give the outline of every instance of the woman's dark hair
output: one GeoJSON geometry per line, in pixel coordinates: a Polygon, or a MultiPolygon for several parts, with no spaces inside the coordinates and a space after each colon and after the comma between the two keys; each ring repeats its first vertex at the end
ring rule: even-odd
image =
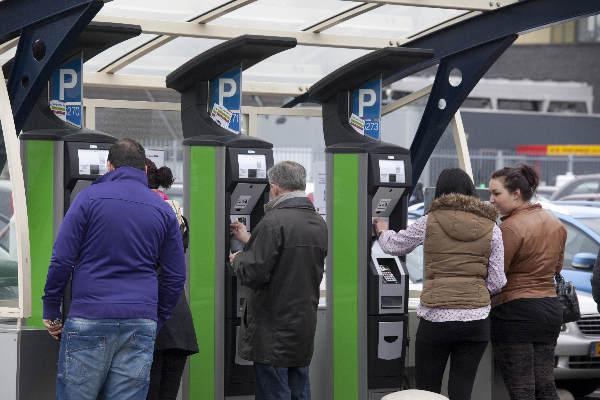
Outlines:
{"type": "Polygon", "coordinates": [[[146,157],[145,164],[148,168],[147,173],[148,180],[148,184],[149,188],[154,189],[158,189],[159,186],[168,189],[174,182],[174,178],[171,170],[169,167],[163,166],[157,169],[155,163],[146,157]]]}
{"type": "Polygon", "coordinates": [[[110,147],[108,155],[108,159],[115,169],[125,166],[144,170],[145,151],[142,145],[134,140],[130,139],[121,139],[110,147]]]}
{"type": "Polygon", "coordinates": [[[455,193],[470,196],[474,196],[475,192],[475,188],[472,179],[462,170],[458,168],[451,168],[447,169],[444,169],[440,174],[437,181],[435,195],[435,199],[446,194],[455,193]]]}
{"type": "Polygon", "coordinates": [[[504,180],[503,186],[511,193],[515,192],[518,189],[520,189],[521,199],[528,202],[533,196],[539,184],[539,177],[536,171],[530,166],[526,164],[520,164],[513,168],[506,167],[496,171],[492,174],[491,179],[503,178],[504,180]]]}

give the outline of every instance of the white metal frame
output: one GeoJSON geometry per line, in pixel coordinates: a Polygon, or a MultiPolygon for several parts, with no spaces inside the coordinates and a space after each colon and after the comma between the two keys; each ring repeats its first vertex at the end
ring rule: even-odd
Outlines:
{"type": "Polygon", "coordinates": [[[402,42],[393,37],[386,38],[328,34],[288,30],[276,30],[201,24],[190,22],[178,22],[118,17],[108,17],[100,15],[93,19],[98,22],[118,23],[140,25],[143,33],[170,36],[190,37],[229,40],[244,34],[289,37],[297,38],[298,45],[372,50],[390,46],[396,46],[402,42]]]}
{"type": "MultiPolygon", "coordinates": [[[[90,129],[95,129],[96,108],[128,109],[166,111],[181,111],[181,103],[117,100],[93,99],[84,99],[85,115],[85,126],[90,129]]],[[[322,116],[321,108],[295,108],[261,107],[242,106],[241,113],[247,115],[248,121],[248,128],[247,135],[256,137],[258,133],[258,115],[272,115],[318,117],[322,116]]],[[[459,110],[452,120],[452,128],[459,166],[472,178],[472,171],[465,132],[459,110]]],[[[388,114],[400,108],[427,96],[431,91],[432,86],[430,85],[383,107],[382,115],[388,114]]]]}
{"type": "Polygon", "coordinates": [[[10,101],[2,69],[0,67],[0,119],[6,151],[14,208],[17,247],[18,279],[18,287],[19,293],[18,308],[0,307],[0,317],[28,318],[31,314],[31,271],[28,220],[24,181],[20,152],[20,148],[14,123],[10,101]]]}
{"type": "MultiPolygon", "coordinates": [[[[161,90],[167,90],[165,77],[142,75],[116,74],[101,72],[86,72],[84,75],[84,85],[88,86],[112,88],[144,89],[161,90]]],[[[244,94],[260,95],[290,96],[294,97],[304,93],[309,89],[310,84],[299,84],[275,82],[250,82],[242,81],[242,90],[244,94]]]]}
{"type": "Polygon", "coordinates": [[[451,123],[452,125],[453,138],[454,140],[459,164],[459,168],[466,172],[473,180],[473,175],[467,143],[467,140],[461,115],[460,111],[457,111],[453,118],[451,123]]]}
{"type": "Polygon", "coordinates": [[[437,8],[468,10],[490,11],[516,2],[520,0],[454,0],[450,1],[446,0],[362,0],[368,3],[386,4],[393,5],[409,6],[437,8]]]}
{"type": "Polygon", "coordinates": [[[374,4],[364,3],[357,6],[333,16],[304,29],[302,30],[305,31],[319,33],[336,25],[341,23],[372,10],[378,8],[383,4],[374,4]]]}
{"type": "MultiPolygon", "coordinates": [[[[128,65],[152,51],[168,43],[177,37],[171,36],[167,36],[161,35],[150,40],[146,43],[134,49],[117,60],[106,66],[100,69],[100,71],[112,74],[128,65]]],[[[186,22],[201,24],[205,24],[226,14],[256,1],[257,0],[233,0],[221,6],[204,13],[197,17],[189,20],[186,22]]]]}

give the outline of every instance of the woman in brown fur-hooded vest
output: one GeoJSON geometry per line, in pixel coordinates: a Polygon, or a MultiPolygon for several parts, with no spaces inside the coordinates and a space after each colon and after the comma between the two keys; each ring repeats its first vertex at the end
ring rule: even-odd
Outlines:
{"type": "Polygon", "coordinates": [[[450,357],[448,393],[451,400],[469,400],[478,366],[490,338],[490,294],[497,293],[505,284],[502,237],[499,229],[495,224],[497,213],[494,207],[474,197],[475,189],[471,178],[461,169],[446,169],[440,174],[436,187],[435,200],[431,203],[427,215],[418,219],[405,230],[397,232],[389,230],[386,221],[375,219],[374,226],[379,238],[378,243],[387,254],[405,255],[420,245],[424,245],[424,283],[417,314],[420,320],[416,337],[415,370],[417,388],[439,393],[446,364],[450,357]]]}

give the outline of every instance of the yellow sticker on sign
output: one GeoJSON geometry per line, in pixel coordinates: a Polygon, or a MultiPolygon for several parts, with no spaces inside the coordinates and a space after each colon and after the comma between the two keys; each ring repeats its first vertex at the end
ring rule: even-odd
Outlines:
{"type": "Polygon", "coordinates": [[[600,155],[600,145],[547,145],[547,155],[554,156],[562,156],[571,154],[581,156],[595,156],[600,155]]]}

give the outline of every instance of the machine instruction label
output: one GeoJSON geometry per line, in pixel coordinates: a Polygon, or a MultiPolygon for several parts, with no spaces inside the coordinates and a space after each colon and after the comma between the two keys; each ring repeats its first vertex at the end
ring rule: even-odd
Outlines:
{"type": "Polygon", "coordinates": [[[78,149],[79,169],[79,175],[104,175],[108,171],[107,162],[109,150],[103,150],[78,149]]]}
{"type": "Polygon", "coordinates": [[[379,160],[380,178],[380,183],[405,183],[406,181],[404,164],[404,160],[379,160]]]}
{"type": "Polygon", "coordinates": [[[213,106],[211,113],[211,117],[218,125],[235,133],[238,133],[229,127],[233,117],[233,113],[226,108],[216,103],[213,106]]]}
{"type": "Polygon", "coordinates": [[[350,126],[357,132],[362,135],[364,135],[365,129],[365,120],[359,116],[353,113],[352,112],[349,122],[350,126]]]}
{"type": "Polygon", "coordinates": [[[255,154],[238,154],[239,178],[259,178],[263,179],[266,178],[266,159],[265,155],[255,154]]]}
{"type": "Polygon", "coordinates": [[[240,195],[237,200],[235,205],[235,209],[240,210],[245,209],[248,204],[251,197],[250,195],[240,195]]]}
{"type": "Polygon", "coordinates": [[[391,203],[392,199],[387,199],[381,198],[383,199],[380,199],[376,207],[375,211],[378,212],[385,212],[385,211],[389,205],[391,203]]]}

